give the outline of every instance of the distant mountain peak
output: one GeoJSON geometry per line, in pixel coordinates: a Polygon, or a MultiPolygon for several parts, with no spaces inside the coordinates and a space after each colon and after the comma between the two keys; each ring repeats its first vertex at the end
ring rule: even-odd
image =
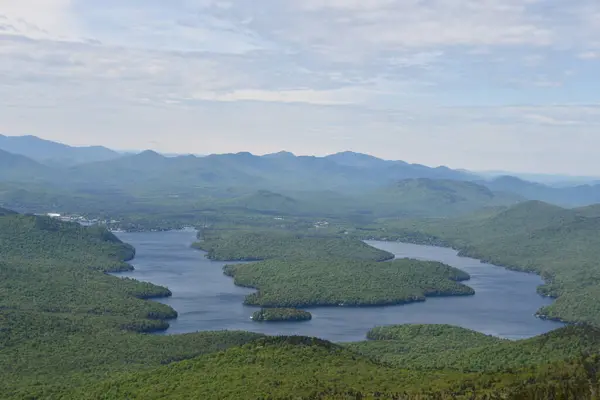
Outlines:
{"type": "Polygon", "coordinates": [[[279,151],[279,152],[267,154],[264,155],[264,157],[271,158],[295,158],[296,156],[294,153],[286,151],[279,151]]]}
{"type": "Polygon", "coordinates": [[[30,135],[20,136],[10,136],[0,135],[0,149],[16,154],[24,156],[36,161],[48,164],[73,165],[101,161],[106,161],[118,158],[121,154],[102,146],[98,146],[76,147],[30,135]]]}
{"type": "Polygon", "coordinates": [[[366,159],[374,159],[383,160],[375,156],[368,154],[351,151],[343,151],[341,152],[336,153],[326,156],[332,158],[337,157],[352,157],[366,159]]]}
{"type": "Polygon", "coordinates": [[[146,150],[141,152],[136,156],[145,157],[164,158],[164,156],[153,150],[146,150]]]}

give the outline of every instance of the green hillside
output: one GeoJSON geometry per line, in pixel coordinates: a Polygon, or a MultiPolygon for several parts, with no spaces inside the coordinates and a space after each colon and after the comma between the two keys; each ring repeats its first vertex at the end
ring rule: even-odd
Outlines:
{"type": "Polygon", "coordinates": [[[9,215],[0,217],[0,391],[2,398],[28,398],[26,393],[49,393],[61,386],[72,386],[104,378],[110,373],[147,368],[244,343],[258,336],[250,333],[214,333],[208,332],[171,338],[137,333],[165,329],[168,325],[164,320],[177,316],[173,309],[160,303],[143,300],[150,297],[170,295],[169,289],[146,283],[109,276],[104,272],[131,269],[124,261],[133,257],[134,249],[120,241],[108,231],[100,228],[87,227],[43,217],[9,215]]]}
{"type": "Polygon", "coordinates": [[[335,399],[440,400],[453,399],[474,400],[497,399],[543,400],[594,399],[593,393],[598,387],[595,369],[599,365],[596,359],[563,362],[523,370],[488,374],[470,374],[448,371],[418,371],[386,365],[325,341],[299,337],[282,337],[265,339],[217,354],[205,356],[149,371],[120,376],[92,386],[65,394],[65,399],[191,399],[335,399]]]}
{"type": "Polygon", "coordinates": [[[437,180],[421,178],[401,181],[391,186],[373,192],[359,199],[372,209],[374,214],[381,216],[444,217],[465,214],[484,208],[506,205],[512,205],[524,200],[520,196],[490,191],[487,187],[472,182],[451,180],[437,180]]]}
{"type": "Polygon", "coordinates": [[[349,344],[348,348],[391,365],[412,370],[453,370],[465,372],[487,372],[516,370],[539,365],[577,358],[583,353],[594,353],[600,345],[600,331],[587,327],[567,327],[530,339],[515,341],[505,340],[457,327],[441,325],[403,325],[373,328],[368,334],[368,341],[349,344]]]}
{"type": "Polygon", "coordinates": [[[253,211],[261,213],[280,215],[287,215],[300,214],[308,211],[307,206],[296,200],[288,196],[266,190],[260,190],[248,195],[223,200],[219,207],[226,209],[237,209],[253,211]]]}
{"type": "Polygon", "coordinates": [[[600,204],[596,204],[584,207],[583,207],[576,209],[577,213],[583,216],[588,217],[600,217],[600,204]]]}

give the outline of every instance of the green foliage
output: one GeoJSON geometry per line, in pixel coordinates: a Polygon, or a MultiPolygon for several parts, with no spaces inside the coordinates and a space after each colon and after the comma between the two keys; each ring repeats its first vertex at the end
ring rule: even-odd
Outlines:
{"type": "Polygon", "coordinates": [[[80,314],[26,312],[5,310],[0,312],[0,379],[1,397],[20,399],[34,396],[54,398],[54,392],[63,388],[85,384],[127,371],[135,371],[194,357],[199,355],[222,350],[228,347],[243,344],[255,339],[258,335],[246,332],[209,332],[172,336],[148,335],[128,332],[123,329],[133,327],[140,330],[165,329],[164,322],[117,316],[99,316],[80,314]]]}
{"type": "Polygon", "coordinates": [[[534,338],[517,341],[504,340],[461,328],[442,325],[405,325],[373,328],[368,334],[369,341],[350,344],[348,347],[360,353],[399,367],[420,370],[456,370],[466,372],[482,372],[511,371],[537,365],[548,364],[559,361],[573,359],[583,352],[593,352],[600,344],[600,331],[591,327],[579,326],[566,327],[534,338]]]}
{"type": "Polygon", "coordinates": [[[377,327],[370,330],[367,334],[367,339],[375,341],[399,341],[410,342],[411,345],[415,345],[417,341],[427,340],[426,346],[431,347],[432,352],[440,349],[435,345],[439,342],[443,344],[446,349],[454,348],[459,350],[465,348],[493,344],[507,341],[499,338],[456,326],[431,324],[421,325],[405,325],[377,327]]]}
{"type": "Polygon", "coordinates": [[[295,321],[304,321],[312,319],[312,315],[308,312],[296,309],[290,308],[267,308],[255,312],[252,316],[252,320],[258,322],[295,321]]]}
{"type": "Polygon", "coordinates": [[[0,307],[33,311],[57,313],[75,313],[93,315],[128,315],[137,318],[168,319],[178,315],[170,307],[157,303],[137,300],[147,298],[171,295],[167,288],[128,279],[113,278],[103,272],[130,270],[131,266],[122,261],[133,257],[136,251],[130,246],[122,243],[111,233],[99,227],[86,227],[73,223],[68,223],[46,217],[15,215],[0,217],[0,286],[5,296],[0,297],[0,307]]]}
{"type": "Polygon", "coordinates": [[[420,379],[418,374],[409,372],[403,373],[379,365],[342,348],[323,341],[305,338],[276,338],[229,350],[218,354],[176,364],[147,373],[134,374],[90,388],[73,393],[71,398],[88,399],[157,399],[161,398],[180,399],[196,398],[211,399],[290,398],[310,398],[327,389],[347,390],[367,387],[372,390],[384,391],[399,390],[405,383],[420,379]]]}
{"type": "Polygon", "coordinates": [[[401,304],[417,301],[424,301],[426,296],[472,295],[474,290],[458,282],[469,279],[469,275],[455,268],[436,262],[426,262],[406,259],[380,263],[339,258],[335,259],[321,258],[323,259],[302,259],[296,260],[276,259],[250,264],[229,265],[224,268],[226,274],[233,277],[236,285],[257,288],[259,293],[249,295],[245,300],[245,304],[269,307],[298,307],[335,305],[354,306],[363,306],[401,304]]]}
{"type": "Polygon", "coordinates": [[[316,258],[342,258],[358,260],[364,260],[381,261],[393,259],[393,254],[372,247],[359,240],[349,238],[326,236],[307,236],[302,234],[280,230],[273,230],[256,232],[250,231],[209,231],[204,232],[203,240],[195,244],[195,247],[208,252],[208,257],[214,260],[231,261],[253,261],[277,258],[295,259],[316,258]]]}
{"type": "Polygon", "coordinates": [[[0,217],[0,393],[2,398],[25,398],[54,397],[50,394],[64,386],[73,386],[104,378],[110,373],[148,368],[245,343],[259,336],[251,333],[202,333],[173,337],[136,334],[166,329],[169,325],[163,320],[177,316],[173,309],[163,304],[142,300],[150,297],[171,295],[167,288],[107,275],[106,271],[118,271],[132,268],[122,260],[133,258],[134,250],[106,230],[96,227],[86,227],[44,217],[10,215],[0,217]]]}
{"type": "Polygon", "coordinates": [[[380,399],[426,400],[465,399],[477,400],[506,399],[539,400],[596,399],[592,392],[598,389],[598,378],[596,371],[600,365],[595,357],[578,359],[537,368],[530,368],[508,373],[480,374],[468,374],[456,372],[424,372],[386,366],[330,343],[316,339],[296,337],[281,337],[261,340],[238,348],[232,348],[223,352],[173,364],[150,371],[125,375],[79,390],[64,393],[64,399],[188,399],[192,398],[215,399],[380,399]]]}
{"type": "Polygon", "coordinates": [[[569,210],[539,202],[531,201],[508,209],[455,220],[393,221],[384,222],[370,232],[370,236],[376,237],[386,235],[398,240],[442,244],[460,249],[460,254],[517,270],[538,273],[547,281],[539,290],[541,294],[557,297],[556,302],[540,311],[540,316],[574,322],[584,322],[600,326],[600,260],[600,218],[586,216],[578,210],[569,210]]]}

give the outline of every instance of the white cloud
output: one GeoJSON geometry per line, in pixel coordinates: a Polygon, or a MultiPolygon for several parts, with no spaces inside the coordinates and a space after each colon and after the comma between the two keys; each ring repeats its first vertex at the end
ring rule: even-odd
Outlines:
{"type": "Polygon", "coordinates": [[[221,93],[215,92],[204,92],[194,93],[191,98],[195,100],[204,100],[225,102],[246,101],[276,102],[279,103],[303,103],[321,105],[340,105],[361,103],[364,102],[364,94],[355,89],[322,90],[302,89],[290,90],[270,91],[262,90],[237,90],[230,92],[221,93]]]}
{"type": "Polygon", "coordinates": [[[566,126],[580,125],[579,121],[557,119],[557,118],[545,115],[537,114],[525,114],[524,118],[533,122],[538,123],[543,125],[566,126]]]}
{"type": "Polygon", "coordinates": [[[344,50],[365,51],[370,48],[375,50],[411,47],[458,45],[472,46],[491,45],[534,45],[539,46],[550,45],[555,39],[556,33],[552,25],[540,19],[535,11],[531,9],[536,3],[528,0],[505,0],[500,2],[492,0],[443,0],[419,1],[415,0],[401,1],[384,0],[374,1],[311,0],[302,3],[297,7],[309,11],[303,17],[320,23],[308,23],[309,29],[300,28],[291,32],[299,39],[311,44],[325,44],[332,48],[341,46],[344,50]]]}
{"type": "Polygon", "coordinates": [[[19,35],[35,39],[73,39],[78,37],[78,33],[77,24],[74,18],[70,15],[69,10],[73,0],[0,0],[0,33],[6,34],[19,35]]]}
{"type": "Polygon", "coordinates": [[[600,51],[587,51],[585,52],[581,53],[577,56],[581,59],[586,60],[591,60],[600,59],[600,51]]]}

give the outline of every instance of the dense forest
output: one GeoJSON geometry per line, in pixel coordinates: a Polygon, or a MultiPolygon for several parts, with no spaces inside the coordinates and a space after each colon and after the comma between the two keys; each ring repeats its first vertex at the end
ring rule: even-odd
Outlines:
{"type": "Polygon", "coordinates": [[[386,261],[394,258],[393,254],[372,247],[357,239],[323,233],[319,235],[300,229],[293,231],[285,229],[221,229],[206,229],[201,232],[200,241],[193,246],[207,251],[208,258],[229,261],[261,261],[248,264],[227,265],[223,273],[234,278],[235,285],[258,289],[257,293],[247,296],[245,304],[267,307],[352,306],[367,306],[401,304],[424,300],[428,296],[472,295],[475,291],[460,282],[471,278],[464,272],[440,263],[411,260],[400,260],[386,261]]]}
{"type": "Polygon", "coordinates": [[[341,346],[317,339],[297,337],[279,337],[264,339],[216,354],[204,356],[146,372],[126,374],[92,386],[66,393],[66,398],[93,399],[184,399],[195,398],[218,399],[402,399],[422,400],[427,399],[512,399],[541,400],[594,399],[598,387],[597,370],[600,364],[597,358],[579,357],[571,361],[563,361],[546,365],[490,374],[449,371],[420,371],[380,363],[341,346]]]}
{"type": "Polygon", "coordinates": [[[253,321],[260,322],[295,321],[302,321],[311,320],[313,316],[309,312],[301,310],[290,308],[264,308],[260,310],[253,313],[252,317],[253,321]]]}
{"type": "Polygon", "coordinates": [[[114,235],[104,229],[63,222],[45,217],[9,215],[0,217],[0,330],[0,398],[54,397],[50,394],[61,387],[72,386],[104,378],[107,374],[156,366],[244,343],[257,338],[255,334],[238,332],[202,333],[172,337],[146,335],[138,333],[166,329],[168,325],[165,320],[176,317],[177,313],[170,307],[144,299],[171,294],[167,288],[111,276],[104,272],[132,269],[124,261],[134,256],[134,249],[118,240],[114,235]]]}
{"type": "Polygon", "coordinates": [[[584,353],[594,353],[600,344],[600,331],[593,328],[580,326],[570,326],[529,339],[513,341],[498,338],[458,327],[441,325],[402,325],[396,326],[375,327],[367,335],[368,341],[349,344],[350,349],[388,364],[413,370],[452,370],[464,372],[488,372],[517,370],[537,365],[546,364],[575,358],[584,353]]]}
{"type": "Polygon", "coordinates": [[[214,260],[231,261],[254,261],[278,258],[278,259],[335,258],[380,261],[389,260],[395,258],[392,254],[372,247],[357,239],[319,235],[309,235],[299,232],[272,229],[259,231],[255,230],[241,230],[221,231],[205,230],[201,241],[194,245],[198,248],[208,252],[208,257],[214,260]]]}
{"type": "Polygon", "coordinates": [[[239,264],[226,266],[224,270],[226,274],[233,277],[236,285],[258,289],[257,293],[251,294],[245,299],[246,304],[267,307],[349,306],[367,306],[401,304],[424,300],[428,296],[473,295],[473,289],[458,282],[470,279],[469,275],[464,272],[440,263],[404,259],[386,262],[359,261],[346,258],[322,258],[320,259],[275,259],[249,264],[239,264]]]}

